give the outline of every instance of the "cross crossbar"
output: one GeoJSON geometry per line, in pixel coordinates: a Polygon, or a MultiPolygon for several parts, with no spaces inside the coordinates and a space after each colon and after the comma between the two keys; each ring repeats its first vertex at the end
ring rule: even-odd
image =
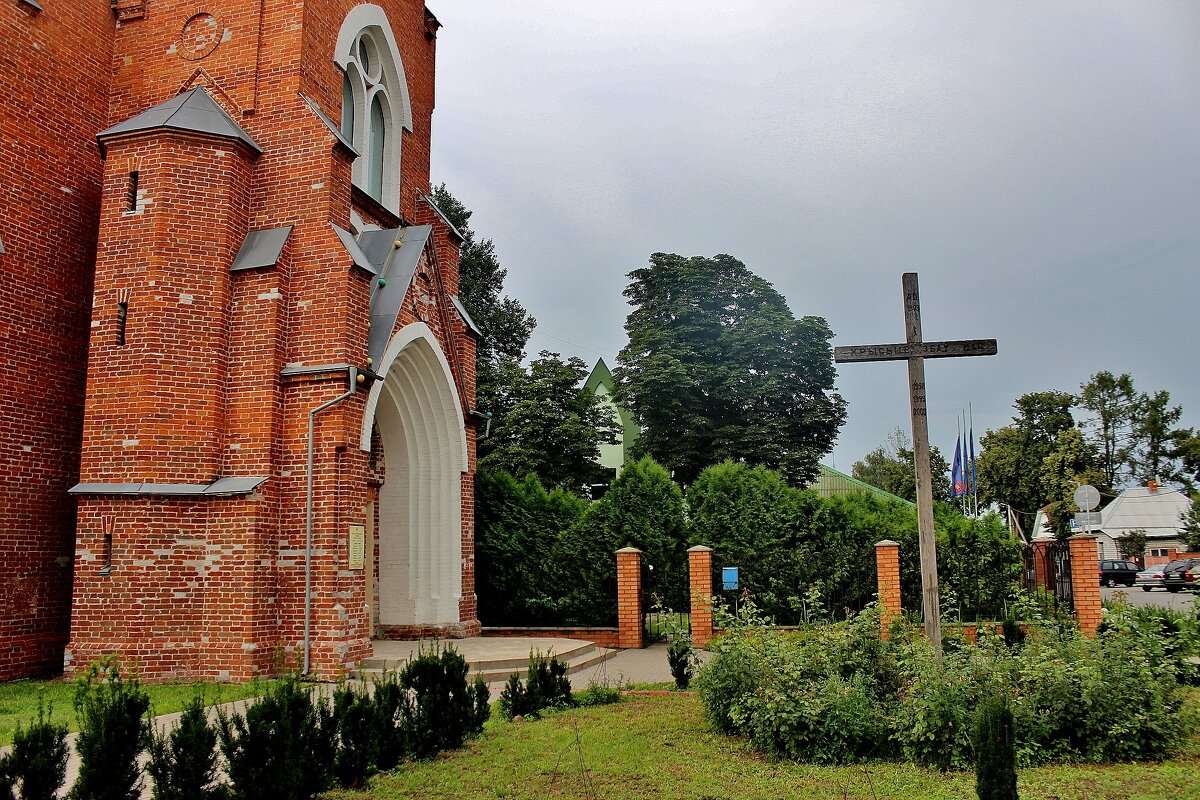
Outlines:
{"type": "Polygon", "coordinates": [[[996,339],[977,339],[934,342],[903,343],[836,347],[834,351],[834,360],[838,363],[906,360],[913,357],[938,358],[996,355],[998,351],[996,339]]]}

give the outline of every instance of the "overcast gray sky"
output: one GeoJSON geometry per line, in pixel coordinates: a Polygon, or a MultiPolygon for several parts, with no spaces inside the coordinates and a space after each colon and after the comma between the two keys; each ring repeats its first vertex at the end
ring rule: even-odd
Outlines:
{"type": "MultiPolygon", "coordinates": [[[[429,0],[441,23],[432,172],[474,212],[472,228],[492,240],[508,273],[507,292],[524,303],[540,322],[529,346],[614,363],[624,337],[626,275],[658,251],[695,255],[732,254],[777,287],[796,314],[826,317],[838,345],[903,341],[900,273],[919,272],[925,339],[998,338],[999,356],[927,362],[931,440],[949,455],[954,446],[956,412],[972,403],[976,433],[1008,423],[1016,396],[1045,388],[1073,391],[1096,370],[1132,373],[1139,390],[1167,389],[1184,408],[1185,425],[1200,425],[1200,322],[1197,318],[1200,257],[1200,2],[963,2],[802,2],[798,0],[613,0],[609,2],[429,0]]],[[[828,462],[845,471],[897,426],[909,428],[904,364],[841,364],[838,387],[849,403],[848,421],[828,462]]]]}

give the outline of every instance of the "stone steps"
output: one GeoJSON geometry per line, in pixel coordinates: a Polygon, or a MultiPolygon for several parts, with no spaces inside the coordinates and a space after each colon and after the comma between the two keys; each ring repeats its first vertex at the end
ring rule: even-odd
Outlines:
{"type": "MultiPolygon", "coordinates": [[[[482,654],[473,658],[472,653],[463,653],[469,664],[469,680],[473,681],[477,676],[482,677],[489,684],[504,683],[512,673],[518,673],[524,679],[528,667],[529,653],[500,656],[482,654]]],[[[567,674],[569,675],[606,660],[619,651],[598,647],[591,642],[571,640],[567,645],[560,640],[553,649],[554,656],[567,664],[567,674]]],[[[358,678],[368,680],[403,667],[411,656],[396,654],[380,654],[360,661],[357,673],[358,678]]]]}

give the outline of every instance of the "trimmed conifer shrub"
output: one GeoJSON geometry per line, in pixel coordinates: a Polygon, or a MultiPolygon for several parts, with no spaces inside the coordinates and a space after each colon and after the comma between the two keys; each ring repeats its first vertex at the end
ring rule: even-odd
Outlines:
{"type": "Polygon", "coordinates": [[[225,757],[234,800],[256,800],[265,796],[282,800],[305,800],[332,787],[332,771],[336,750],[336,729],[330,704],[324,700],[314,700],[309,689],[301,684],[297,677],[292,676],[275,683],[268,692],[247,709],[245,714],[219,715],[218,735],[222,752],[225,757]]]}
{"type": "Polygon", "coordinates": [[[687,637],[679,636],[671,641],[668,647],[667,654],[669,667],[675,682],[676,688],[682,691],[687,690],[694,672],[695,655],[691,640],[687,637]]]}
{"type": "Polygon", "coordinates": [[[122,678],[116,656],[111,656],[92,664],[77,684],[75,704],[79,725],[76,747],[80,760],[79,774],[69,794],[70,800],[135,800],[140,797],[142,774],[138,759],[148,741],[149,725],[146,714],[149,708],[149,697],[135,678],[127,680],[122,678]]]}
{"type": "Polygon", "coordinates": [[[992,695],[982,701],[977,711],[972,740],[976,761],[976,791],[980,800],[1018,800],[1017,785],[1014,725],[1013,715],[1006,698],[1001,695],[992,695]]]}
{"type": "Polygon", "coordinates": [[[522,682],[519,674],[513,672],[500,696],[499,706],[506,719],[511,720],[517,717],[538,716],[543,709],[572,707],[576,705],[566,673],[567,665],[551,655],[547,656],[535,652],[530,655],[526,682],[522,682]]]}
{"type": "Polygon", "coordinates": [[[219,800],[227,795],[226,787],[217,783],[217,730],[207,719],[203,696],[197,693],[187,705],[176,728],[168,734],[152,731],[149,737],[147,770],[154,782],[153,800],[219,800]]]}
{"type": "Polygon", "coordinates": [[[50,711],[44,707],[39,699],[37,717],[28,727],[18,727],[14,734],[12,750],[0,765],[0,795],[12,798],[14,789],[19,783],[21,800],[54,800],[64,782],[68,755],[66,740],[67,726],[50,722],[50,711]]]}
{"type": "Polygon", "coordinates": [[[394,769],[411,751],[411,737],[413,706],[410,693],[399,683],[398,675],[391,671],[375,683],[372,700],[374,708],[374,725],[376,740],[376,767],[385,772],[394,769]]]}
{"type": "Polygon", "coordinates": [[[427,759],[442,751],[460,748],[468,736],[480,731],[488,715],[486,687],[481,696],[477,681],[474,689],[467,681],[468,663],[453,647],[448,646],[439,651],[422,652],[402,669],[399,675],[399,685],[412,696],[409,752],[416,759],[427,759]]]}
{"type": "Polygon", "coordinates": [[[333,701],[333,718],[337,734],[337,745],[333,769],[337,784],[343,788],[361,788],[377,767],[381,730],[376,726],[377,710],[374,702],[366,693],[343,684],[335,690],[333,701]]]}

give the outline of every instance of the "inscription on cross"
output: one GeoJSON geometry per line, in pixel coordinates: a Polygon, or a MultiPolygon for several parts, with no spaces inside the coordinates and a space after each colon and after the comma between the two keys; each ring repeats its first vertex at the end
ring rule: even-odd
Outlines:
{"type": "Polygon", "coordinates": [[[902,278],[906,333],[906,342],[897,344],[869,345],[835,347],[834,360],[839,363],[854,362],[907,360],[917,500],[923,607],[926,634],[936,651],[941,653],[940,611],[929,448],[924,360],[931,358],[996,355],[997,344],[995,339],[924,342],[922,338],[918,281],[917,273],[905,273],[902,278]]]}

